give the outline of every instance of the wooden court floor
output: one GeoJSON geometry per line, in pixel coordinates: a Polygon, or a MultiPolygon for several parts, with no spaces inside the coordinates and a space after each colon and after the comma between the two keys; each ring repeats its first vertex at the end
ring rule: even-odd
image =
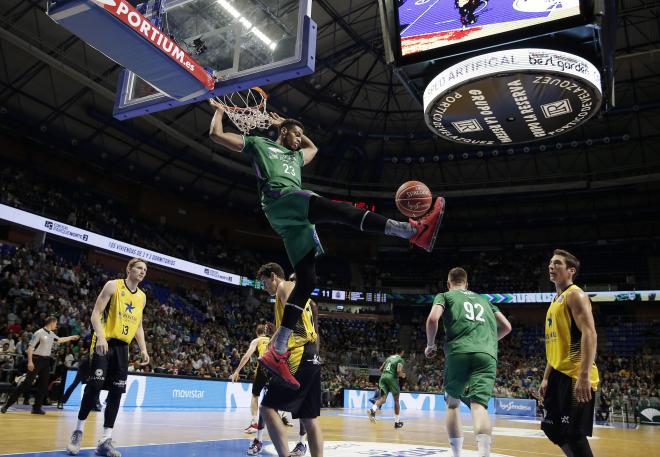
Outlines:
{"type": "MultiPolygon", "coordinates": [[[[120,410],[113,438],[124,457],[143,456],[220,456],[243,455],[254,435],[246,435],[241,432],[249,423],[249,411],[246,407],[230,410],[186,410],[126,408],[120,410]]],[[[444,413],[402,411],[403,429],[394,430],[392,412],[379,413],[377,423],[371,423],[362,410],[324,409],[320,419],[326,443],[325,456],[451,456],[444,426],[444,413]]],[[[45,456],[62,455],[76,421],[77,409],[47,409],[48,414],[44,416],[31,415],[28,408],[18,407],[0,416],[0,455],[13,455],[45,456]]],[[[616,427],[595,427],[591,445],[596,457],[619,457],[624,456],[643,457],[660,456],[660,427],[642,426],[635,429],[616,427]]],[[[492,454],[504,456],[562,456],[563,454],[543,436],[538,423],[493,416],[495,428],[492,454]]],[[[80,455],[94,456],[93,447],[102,434],[103,414],[92,412],[87,422],[80,455]]],[[[464,457],[476,456],[474,441],[469,416],[463,416],[465,435],[464,457]]],[[[288,429],[292,448],[297,440],[298,426],[295,420],[294,427],[288,429]]],[[[262,455],[274,455],[274,449],[267,444],[262,455]]]]}

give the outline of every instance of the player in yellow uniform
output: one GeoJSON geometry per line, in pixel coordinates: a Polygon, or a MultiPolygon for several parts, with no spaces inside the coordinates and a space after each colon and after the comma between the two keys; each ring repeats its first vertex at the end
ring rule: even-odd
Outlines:
{"type": "MultiPolygon", "coordinates": [[[[252,418],[250,425],[243,431],[246,433],[257,433],[257,435],[250,445],[247,452],[248,455],[255,455],[260,452],[263,445],[262,436],[264,425],[261,415],[257,419],[258,411],[258,400],[262,390],[267,386],[268,378],[262,367],[257,363],[252,386],[251,412],[252,418]]],[[[240,361],[238,366],[232,374],[230,378],[231,382],[236,382],[239,378],[240,372],[244,366],[248,363],[255,351],[259,357],[264,354],[271,339],[266,334],[266,326],[263,324],[258,324],[256,330],[257,337],[252,340],[246,352],[240,361]]]]}
{"type": "Polygon", "coordinates": [[[96,448],[97,455],[112,457],[121,457],[121,453],[114,448],[112,441],[112,432],[119,408],[122,394],[125,393],[129,359],[129,346],[133,339],[137,339],[141,354],[141,365],[149,364],[149,360],[142,322],[143,311],[146,304],[146,295],[137,285],[146,277],[147,265],[143,259],[133,258],[128,263],[126,270],[127,278],[111,280],[106,283],[96,300],[90,319],[94,330],[90,352],[92,358],[89,378],[84,393],[79,412],[77,425],[66,451],[71,455],[77,455],[80,449],[85,421],[95,405],[95,398],[99,390],[108,390],[104,420],[104,433],[96,448]]]}
{"type": "Polygon", "coordinates": [[[560,447],[568,457],[589,457],[593,456],[586,436],[592,436],[594,408],[594,399],[599,380],[598,370],[594,362],[596,353],[597,337],[589,296],[573,283],[578,272],[580,263],[576,257],[564,250],[555,250],[549,264],[549,279],[555,284],[557,294],[547,312],[545,323],[545,338],[547,363],[540,388],[540,395],[543,400],[544,412],[541,428],[551,441],[560,447]]]}
{"type": "MultiPolygon", "coordinates": [[[[269,434],[279,456],[289,456],[286,430],[279,417],[278,410],[291,412],[293,418],[299,418],[304,425],[308,435],[308,443],[312,457],[323,457],[323,436],[317,419],[320,414],[321,385],[320,360],[316,343],[318,337],[314,323],[314,315],[310,299],[305,304],[287,342],[287,351],[290,355],[287,361],[288,370],[300,385],[299,391],[292,391],[280,377],[271,378],[268,389],[261,403],[261,413],[265,419],[269,434]]],[[[275,296],[275,321],[276,331],[271,340],[276,337],[282,323],[285,305],[296,283],[286,280],[282,267],[275,263],[268,263],[261,266],[256,277],[263,282],[265,290],[275,296]]]]}

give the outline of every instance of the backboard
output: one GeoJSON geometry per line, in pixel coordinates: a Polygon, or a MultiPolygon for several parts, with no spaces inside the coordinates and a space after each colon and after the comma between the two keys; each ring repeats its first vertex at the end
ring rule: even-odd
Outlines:
{"type": "Polygon", "coordinates": [[[217,79],[214,90],[188,100],[178,100],[169,97],[143,80],[137,74],[125,69],[120,79],[114,113],[116,118],[125,119],[207,99],[211,97],[256,86],[262,86],[314,73],[316,41],[316,26],[311,19],[311,0],[150,0],[137,6],[138,11],[156,25],[180,47],[217,79]]]}

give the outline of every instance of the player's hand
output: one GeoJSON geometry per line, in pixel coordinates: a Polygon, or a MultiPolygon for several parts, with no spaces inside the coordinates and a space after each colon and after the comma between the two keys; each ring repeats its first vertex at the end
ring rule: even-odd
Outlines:
{"type": "Polygon", "coordinates": [[[35,367],[33,362],[29,362],[27,366],[28,370],[29,371],[33,371],[35,367]]]}
{"type": "Polygon", "coordinates": [[[95,347],[95,351],[97,354],[101,356],[105,355],[108,351],[108,345],[107,340],[103,337],[98,337],[96,341],[95,347]]]}
{"type": "Polygon", "coordinates": [[[437,345],[432,345],[434,346],[427,346],[425,349],[424,353],[427,358],[434,358],[437,353],[437,345]]]}
{"type": "Polygon", "coordinates": [[[278,114],[273,112],[270,112],[269,114],[272,126],[279,127],[286,119],[278,114]]]}
{"type": "Polygon", "coordinates": [[[589,380],[588,374],[586,375],[579,375],[576,382],[575,387],[575,396],[578,402],[583,403],[589,402],[592,397],[591,384],[589,380]]]}
{"type": "Polygon", "coordinates": [[[547,389],[548,381],[547,379],[543,379],[539,387],[539,394],[540,402],[543,403],[543,400],[545,396],[547,389]]]}
{"type": "Polygon", "coordinates": [[[76,341],[80,339],[80,335],[76,335],[72,336],[72,341],[76,341]]]}
{"type": "Polygon", "coordinates": [[[233,383],[237,381],[239,377],[239,372],[235,371],[235,373],[234,371],[230,377],[231,382],[233,383]]]}
{"type": "Polygon", "coordinates": [[[141,360],[140,364],[141,366],[145,366],[149,364],[150,360],[150,357],[147,351],[145,350],[143,351],[141,351],[141,360]]]}
{"type": "Polygon", "coordinates": [[[221,115],[224,114],[225,108],[225,107],[216,100],[214,98],[210,98],[209,100],[209,104],[221,115]]]}

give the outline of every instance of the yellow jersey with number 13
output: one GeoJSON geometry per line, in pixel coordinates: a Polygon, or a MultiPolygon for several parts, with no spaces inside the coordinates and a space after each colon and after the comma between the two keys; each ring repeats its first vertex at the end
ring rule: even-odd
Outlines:
{"type": "MultiPolygon", "coordinates": [[[[138,288],[133,292],[127,286],[124,279],[115,279],[116,290],[109,302],[102,317],[102,323],[106,340],[114,339],[122,341],[130,344],[132,341],[140,325],[144,308],[146,303],[146,296],[144,292],[138,288]]],[[[94,335],[92,346],[93,348],[96,339],[96,335],[94,335]]]]}

